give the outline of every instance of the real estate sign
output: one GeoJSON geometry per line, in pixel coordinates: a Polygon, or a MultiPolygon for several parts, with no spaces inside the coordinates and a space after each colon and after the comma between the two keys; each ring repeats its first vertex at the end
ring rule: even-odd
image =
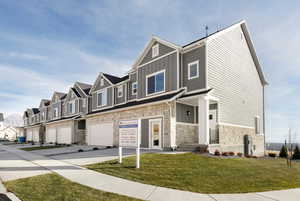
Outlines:
{"type": "Polygon", "coordinates": [[[119,146],[122,147],[138,147],[138,120],[130,120],[128,121],[120,121],[119,126],[119,146]]]}

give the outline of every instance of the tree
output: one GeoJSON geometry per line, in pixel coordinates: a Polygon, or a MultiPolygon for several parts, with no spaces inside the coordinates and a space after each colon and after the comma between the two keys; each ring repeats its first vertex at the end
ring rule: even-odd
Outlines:
{"type": "Polygon", "coordinates": [[[287,147],[284,145],[283,145],[280,151],[279,156],[279,157],[283,158],[287,158],[288,154],[287,151],[287,147]]]}
{"type": "Polygon", "coordinates": [[[294,150],[293,157],[294,160],[297,160],[298,159],[299,161],[300,157],[300,150],[297,144],[294,150]]]}

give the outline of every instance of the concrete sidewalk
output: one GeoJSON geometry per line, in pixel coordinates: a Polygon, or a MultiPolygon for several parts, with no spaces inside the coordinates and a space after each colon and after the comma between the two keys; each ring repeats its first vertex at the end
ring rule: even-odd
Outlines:
{"type": "MultiPolygon", "coordinates": [[[[258,193],[236,194],[202,194],[183,191],[149,185],[139,183],[103,174],[78,166],[62,161],[47,158],[47,157],[38,155],[28,152],[23,151],[7,146],[0,146],[0,149],[4,150],[12,155],[14,155],[19,159],[11,159],[12,161],[16,160],[17,165],[21,168],[26,165],[29,162],[33,164],[57,173],[62,176],[72,181],[97,189],[109,192],[120,194],[145,200],[158,201],[217,201],[270,201],[274,200],[281,201],[299,201],[300,193],[300,189],[277,191],[258,193]]],[[[0,169],[2,166],[5,162],[0,164],[0,169]]]]}

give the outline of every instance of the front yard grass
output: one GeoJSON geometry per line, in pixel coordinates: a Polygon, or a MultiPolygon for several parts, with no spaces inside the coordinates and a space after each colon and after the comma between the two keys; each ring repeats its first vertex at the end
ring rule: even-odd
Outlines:
{"type": "Polygon", "coordinates": [[[6,182],[4,183],[8,191],[12,192],[18,197],[22,200],[31,201],[140,201],[137,199],[131,198],[124,196],[94,189],[72,182],[56,174],[48,174],[44,175],[38,176],[6,182]]]}
{"type": "Polygon", "coordinates": [[[92,170],[122,178],[148,184],[201,193],[237,193],[256,192],[286,189],[300,187],[300,163],[293,163],[293,168],[287,168],[286,160],[280,159],[258,159],[238,158],[224,159],[211,157],[191,153],[177,154],[172,155],[166,154],[143,154],[141,157],[141,169],[135,169],[135,157],[123,158],[123,164],[118,164],[116,160],[107,162],[89,165],[86,167],[92,170]]]}
{"type": "Polygon", "coordinates": [[[45,146],[41,146],[31,147],[20,148],[21,150],[28,151],[33,151],[38,150],[49,149],[60,148],[67,147],[67,145],[49,145],[45,146]]]}

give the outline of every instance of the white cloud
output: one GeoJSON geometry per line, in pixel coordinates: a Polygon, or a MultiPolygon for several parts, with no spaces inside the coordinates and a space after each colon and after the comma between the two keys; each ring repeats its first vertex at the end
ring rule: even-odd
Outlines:
{"type": "Polygon", "coordinates": [[[38,60],[43,61],[47,60],[48,58],[45,56],[38,55],[25,53],[14,52],[10,52],[9,51],[8,56],[20,59],[34,60],[38,60]]]}

